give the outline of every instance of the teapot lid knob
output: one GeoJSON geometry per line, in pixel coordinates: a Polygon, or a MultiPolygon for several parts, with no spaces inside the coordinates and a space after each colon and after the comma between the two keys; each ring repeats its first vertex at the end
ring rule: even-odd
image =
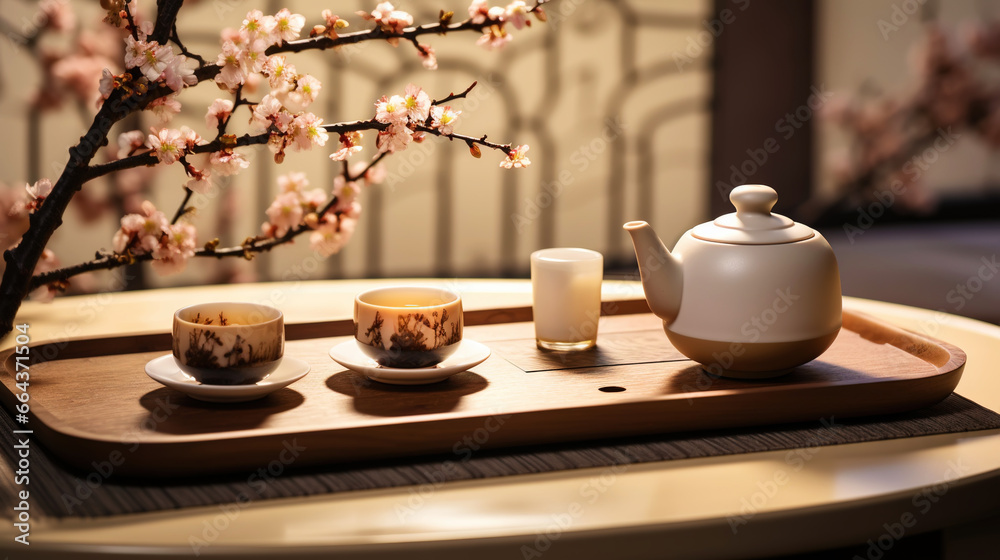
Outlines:
{"type": "Polygon", "coordinates": [[[735,206],[737,215],[742,218],[749,214],[759,214],[770,215],[771,210],[777,202],[778,198],[777,192],[771,187],[764,185],[742,185],[733,189],[730,194],[730,201],[735,206]]]}
{"type": "Polygon", "coordinates": [[[787,243],[808,239],[816,235],[815,231],[784,216],[770,212],[778,200],[778,193],[767,185],[742,185],[733,189],[730,194],[730,200],[737,212],[720,216],[716,220],[699,225],[691,230],[693,236],[702,240],[725,243],[758,245],[787,243]]]}

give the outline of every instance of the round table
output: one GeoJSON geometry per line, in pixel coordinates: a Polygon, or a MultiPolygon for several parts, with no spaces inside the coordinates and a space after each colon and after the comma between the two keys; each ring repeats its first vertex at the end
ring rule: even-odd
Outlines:
{"type": "MultiPolygon", "coordinates": [[[[786,554],[868,542],[877,547],[890,547],[899,536],[944,529],[945,542],[951,552],[999,544],[988,530],[1000,506],[1000,429],[815,448],[801,469],[790,474],[777,492],[767,483],[787,467],[787,450],[509,477],[256,502],[229,516],[218,506],[106,518],[57,520],[33,518],[30,548],[14,542],[10,523],[4,524],[0,553],[43,558],[72,552],[75,559],[154,554],[158,558],[193,556],[192,537],[203,538],[210,524],[225,525],[199,553],[247,558],[298,557],[417,558],[657,558],[662,557],[731,558],[786,554]],[[416,515],[399,516],[398,510],[419,505],[416,515]],[[916,519],[904,517],[916,508],[916,519]]],[[[33,342],[124,333],[169,331],[172,310],[183,305],[212,300],[268,301],[285,311],[287,323],[350,318],[354,293],[399,279],[255,284],[156,290],[63,298],[49,305],[25,303],[17,320],[31,324],[33,342]]],[[[993,364],[1000,361],[1000,327],[948,314],[846,297],[846,309],[869,313],[897,325],[953,343],[968,352],[968,362],[957,392],[989,409],[1000,410],[1000,379],[993,364]]],[[[462,292],[467,310],[530,305],[530,282],[523,280],[412,280],[404,282],[447,286],[462,292]]],[[[604,282],[604,299],[633,299],[643,294],[636,282],[604,282]]],[[[14,343],[9,336],[0,346],[7,349],[14,343]]]]}

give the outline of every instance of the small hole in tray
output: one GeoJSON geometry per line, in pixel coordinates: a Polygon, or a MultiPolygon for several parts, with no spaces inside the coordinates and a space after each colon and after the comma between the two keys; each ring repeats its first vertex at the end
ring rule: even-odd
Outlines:
{"type": "Polygon", "coordinates": [[[600,391],[608,393],[613,393],[622,392],[626,391],[626,388],[618,386],[607,386],[599,388],[600,391]]]}

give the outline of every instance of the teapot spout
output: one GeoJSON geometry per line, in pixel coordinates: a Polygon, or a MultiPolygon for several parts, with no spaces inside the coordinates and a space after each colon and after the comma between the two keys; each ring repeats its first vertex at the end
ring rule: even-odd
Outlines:
{"type": "Polygon", "coordinates": [[[675,320],[679,311],[683,287],[683,278],[681,264],[678,258],[671,254],[649,224],[644,221],[632,221],[624,224],[623,228],[630,234],[638,262],[642,284],[647,302],[652,312],[668,324],[675,320]]]}

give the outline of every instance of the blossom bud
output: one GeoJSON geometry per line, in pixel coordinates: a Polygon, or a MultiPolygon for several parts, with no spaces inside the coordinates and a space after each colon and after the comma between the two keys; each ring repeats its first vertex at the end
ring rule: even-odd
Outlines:
{"type": "Polygon", "coordinates": [[[319,223],[319,217],[317,213],[313,212],[307,214],[304,219],[304,223],[311,229],[316,229],[319,223]]]}

